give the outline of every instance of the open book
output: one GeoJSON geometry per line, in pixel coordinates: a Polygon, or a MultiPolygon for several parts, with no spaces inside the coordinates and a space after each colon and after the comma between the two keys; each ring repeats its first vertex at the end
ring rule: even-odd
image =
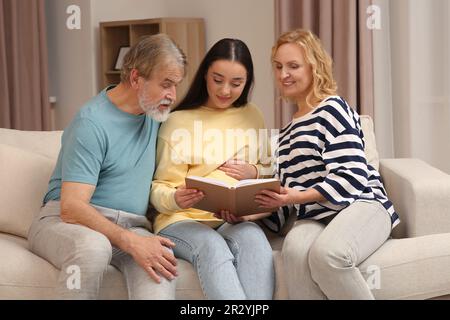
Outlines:
{"type": "Polygon", "coordinates": [[[195,176],[189,176],[185,178],[186,188],[193,189],[197,189],[201,191],[205,194],[204,198],[192,207],[199,209],[215,213],[225,209],[236,216],[240,216],[258,213],[269,212],[276,210],[278,208],[260,208],[258,204],[254,200],[256,194],[265,189],[271,190],[280,193],[280,182],[276,179],[250,179],[238,181],[235,185],[229,185],[222,181],[214,179],[195,176]]]}

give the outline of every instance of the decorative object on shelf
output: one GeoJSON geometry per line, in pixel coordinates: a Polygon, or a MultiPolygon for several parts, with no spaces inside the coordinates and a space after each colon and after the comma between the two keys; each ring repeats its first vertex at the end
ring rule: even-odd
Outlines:
{"type": "Polygon", "coordinates": [[[123,60],[127,52],[129,51],[130,47],[126,46],[119,48],[119,52],[116,61],[115,66],[115,70],[121,70],[123,64],[123,60]]]}

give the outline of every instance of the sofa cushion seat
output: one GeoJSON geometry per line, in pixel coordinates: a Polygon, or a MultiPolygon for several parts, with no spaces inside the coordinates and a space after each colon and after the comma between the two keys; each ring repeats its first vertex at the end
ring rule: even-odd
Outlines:
{"type": "MultiPolygon", "coordinates": [[[[0,233],[0,250],[1,254],[0,275],[0,299],[55,299],[54,289],[56,285],[58,276],[60,271],[45,260],[29,251],[27,240],[17,236],[0,233]]],[[[180,276],[177,282],[177,299],[202,299],[203,297],[197,276],[190,263],[179,259],[179,266],[180,276]]],[[[104,277],[104,280],[100,292],[100,299],[127,299],[127,293],[125,281],[121,273],[114,267],[110,265],[104,277]]]]}
{"type": "Polygon", "coordinates": [[[34,299],[40,297],[37,299],[46,299],[53,298],[53,288],[58,276],[58,270],[49,263],[28,250],[28,242],[26,239],[12,235],[0,233],[0,251],[1,255],[0,262],[0,299],[34,299]]]}
{"type": "Polygon", "coordinates": [[[358,266],[366,279],[374,274],[370,266],[380,269],[380,277],[379,288],[372,291],[376,299],[426,299],[449,294],[450,282],[450,242],[450,233],[441,233],[443,234],[428,235],[419,237],[399,239],[390,239],[385,243],[362,263],[358,266]]]}
{"type": "MultiPolygon", "coordinates": [[[[59,275],[59,270],[45,260],[30,252],[28,248],[28,241],[24,238],[8,234],[0,233],[0,250],[1,254],[0,275],[0,299],[55,299],[54,289],[59,275]]],[[[177,280],[176,299],[200,300],[204,298],[197,275],[191,264],[184,260],[178,259],[179,276],[177,280]]],[[[110,265],[104,277],[104,280],[100,292],[100,299],[127,299],[128,294],[123,276],[116,268],[110,265]]],[[[286,299],[287,295],[283,284],[283,280],[278,279],[274,297],[277,299],[286,299]]],[[[275,269],[281,268],[281,256],[279,251],[274,251],[275,269]]],[[[283,277],[283,272],[279,269],[276,274],[283,277]]]]}

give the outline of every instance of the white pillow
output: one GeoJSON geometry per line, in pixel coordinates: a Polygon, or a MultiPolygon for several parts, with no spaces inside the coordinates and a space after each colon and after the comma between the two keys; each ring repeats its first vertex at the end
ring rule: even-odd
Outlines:
{"type": "Polygon", "coordinates": [[[34,215],[38,213],[42,204],[42,201],[48,187],[48,183],[56,163],[54,160],[38,154],[4,144],[0,144],[0,231],[20,236],[26,238],[30,226],[34,215]]]}

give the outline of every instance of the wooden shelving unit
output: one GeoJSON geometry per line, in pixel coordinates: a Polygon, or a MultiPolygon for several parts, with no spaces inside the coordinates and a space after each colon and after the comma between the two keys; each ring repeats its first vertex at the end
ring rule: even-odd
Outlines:
{"type": "Polygon", "coordinates": [[[186,55],[188,61],[186,77],[178,88],[178,102],[183,97],[205,53],[205,41],[204,20],[201,18],[159,18],[155,19],[136,20],[103,22],[100,23],[101,68],[102,76],[102,88],[112,84],[118,84],[120,81],[120,70],[114,70],[116,62],[121,47],[129,47],[139,41],[140,37],[153,34],[164,33],[168,34],[182,49],[186,55]]]}

